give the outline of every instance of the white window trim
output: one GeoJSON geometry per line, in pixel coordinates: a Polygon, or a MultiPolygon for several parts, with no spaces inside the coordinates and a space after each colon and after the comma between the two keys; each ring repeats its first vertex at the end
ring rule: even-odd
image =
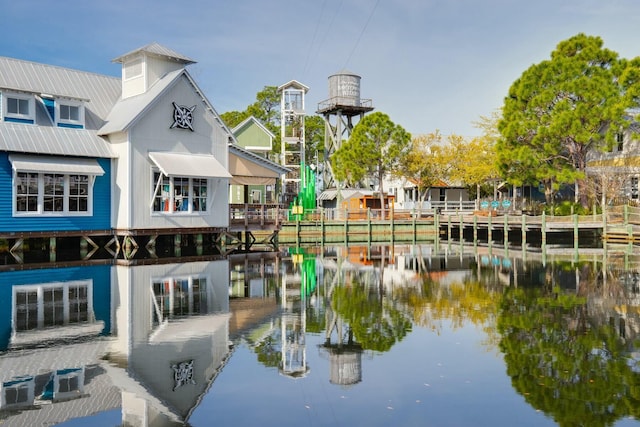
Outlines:
{"type": "Polygon", "coordinates": [[[69,309],[70,305],[68,297],[68,291],[70,287],[87,287],[87,316],[90,323],[95,321],[95,315],[93,309],[93,279],[87,279],[85,280],[78,280],[66,282],[56,282],[28,285],[17,285],[13,286],[12,295],[12,339],[16,338],[17,334],[29,333],[29,331],[16,331],[17,319],[17,296],[18,292],[31,292],[35,291],[37,294],[37,303],[38,329],[53,327],[53,325],[44,325],[44,292],[47,290],[62,288],[64,297],[63,301],[64,319],[64,324],[68,326],[70,317],[69,309]]]}
{"type": "Polygon", "coordinates": [[[169,210],[154,210],[156,196],[162,185],[163,178],[166,177],[158,168],[151,168],[151,191],[150,210],[152,216],[165,216],[169,215],[176,216],[204,216],[210,214],[212,206],[213,195],[211,179],[203,177],[201,178],[193,177],[171,176],[167,177],[169,180],[169,210]],[[189,192],[187,210],[175,210],[176,194],[175,196],[174,181],[175,178],[188,179],[189,192]],[[193,183],[194,179],[202,179],[206,181],[206,211],[197,210],[193,210],[194,191],[194,187],[193,183]],[[154,175],[158,173],[158,180],[154,181],[154,175]]]}
{"type": "Polygon", "coordinates": [[[3,119],[8,118],[24,120],[35,120],[35,100],[34,96],[25,94],[21,94],[13,92],[2,92],[2,105],[3,119]],[[29,114],[20,114],[10,113],[8,109],[8,103],[9,99],[27,100],[29,107],[29,114]]]}
{"type": "Polygon", "coordinates": [[[150,287],[150,291],[153,309],[161,326],[168,321],[163,314],[163,309],[158,305],[157,296],[154,291],[154,284],[158,283],[162,285],[169,282],[169,293],[167,297],[169,300],[169,316],[173,316],[175,308],[174,304],[175,284],[178,281],[188,281],[187,294],[187,304],[190,315],[194,313],[194,294],[193,285],[195,280],[199,280],[203,285],[199,292],[205,294],[208,302],[209,282],[207,275],[183,275],[185,276],[165,277],[157,277],[151,279],[150,287]]]}
{"type": "Polygon", "coordinates": [[[33,405],[35,397],[35,379],[31,376],[25,376],[26,377],[11,379],[5,383],[15,382],[16,383],[6,386],[0,381],[0,409],[7,409],[16,408],[33,405]],[[7,390],[18,390],[21,389],[27,389],[27,398],[23,401],[8,403],[6,397],[7,390]]]}
{"type": "Polygon", "coordinates": [[[95,181],[95,175],[81,174],[83,173],[73,174],[64,174],[63,211],[44,211],[44,175],[49,174],[45,172],[37,173],[38,177],[38,191],[37,196],[38,200],[37,204],[38,208],[36,211],[17,211],[17,174],[21,172],[24,173],[36,173],[25,171],[14,171],[12,181],[12,212],[14,217],[28,217],[35,216],[58,217],[84,217],[93,215],[93,189],[95,181]],[[87,211],[69,211],[70,187],[70,175],[79,175],[88,176],[87,211]]]}
{"type": "Polygon", "coordinates": [[[58,98],[55,101],[55,112],[56,124],[60,124],[79,125],[84,128],[85,118],[85,110],[83,102],[58,98]],[[60,110],[61,106],[65,106],[78,107],[79,113],[79,120],[62,119],[61,117],[60,110]]]}

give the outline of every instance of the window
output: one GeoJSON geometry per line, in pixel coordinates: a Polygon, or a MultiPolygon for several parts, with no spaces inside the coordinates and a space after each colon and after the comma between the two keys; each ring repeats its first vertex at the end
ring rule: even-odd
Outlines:
{"type": "Polygon", "coordinates": [[[91,215],[91,204],[92,188],[90,184],[93,177],[89,175],[72,175],[48,173],[16,172],[14,180],[15,208],[14,215],[39,214],[48,214],[55,215],[66,214],[91,215]]]}
{"type": "Polygon", "coordinates": [[[155,170],[153,176],[153,185],[155,189],[153,207],[153,212],[174,213],[197,213],[206,212],[207,206],[208,180],[204,178],[168,177],[155,170]]]}
{"type": "Polygon", "coordinates": [[[35,383],[34,377],[30,376],[23,376],[21,377],[15,377],[8,381],[1,383],[2,396],[0,408],[4,409],[7,408],[26,406],[33,404],[35,383]]]}
{"type": "Polygon", "coordinates": [[[617,151],[619,152],[623,151],[624,145],[624,134],[622,133],[617,133],[616,135],[617,151]]]}
{"type": "Polygon", "coordinates": [[[82,280],[81,281],[63,282],[33,285],[20,285],[14,287],[14,332],[22,332],[51,327],[85,323],[93,320],[92,303],[92,280],[82,280]]]}
{"type": "Polygon", "coordinates": [[[7,103],[7,113],[14,115],[21,115],[28,116],[30,115],[29,104],[28,100],[24,99],[12,98],[8,98],[7,103]]]}
{"type": "Polygon", "coordinates": [[[3,107],[4,115],[4,120],[7,121],[25,123],[34,123],[34,98],[30,96],[24,96],[15,94],[8,94],[3,97],[4,101],[3,107]]]}
{"type": "Polygon", "coordinates": [[[630,198],[633,199],[637,200],[639,197],[639,177],[637,176],[633,176],[635,177],[631,177],[630,186],[630,198]]]}
{"type": "Polygon", "coordinates": [[[152,292],[153,304],[155,308],[154,315],[154,323],[156,326],[169,317],[196,314],[203,314],[207,313],[207,277],[189,276],[184,277],[174,277],[157,279],[153,279],[151,284],[152,292]]]}
{"type": "Polygon", "coordinates": [[[70,175],[69,182],[69,212],[87,212],[89,207],[88,199],[89,191],[89,177],[86,175],[70,175]]]}
{"type": "Polygon", "coordinates": [[[61,105],[60,108],[60,119],[63,120],[78,121],[80,116],[79,111],[79,107],[77,106],[65,105],[61,105]]]}
{"type": "Polygon", "coordinates": [[[34,173],[18,172],[16,178],[16,210],[20,212],[38,212],[38,174],[34,173]]]}
{"type": "Polygon", "coordinates": [[[56,103],[57,109],[57,126],[61,127],[80,128],[84,128],[84,107],[81,102],[79,102],[68,100],[62,100],[56,103]]]}

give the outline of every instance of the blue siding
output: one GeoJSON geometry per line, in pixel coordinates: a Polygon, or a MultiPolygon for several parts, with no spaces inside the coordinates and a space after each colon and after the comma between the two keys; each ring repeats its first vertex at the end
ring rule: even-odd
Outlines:
{"type": "Polygon", "coordinates": [[[40,215],[29,217],[12,217],[12,200],[13,196],[11,164],[8,159],[8,153],[0,151],[0,195],[0,232],[47,231],[105,230],[111,228],[110,216],[111,206],[111,164],[110,159],[96,159],[105,172],[103,176],[97,176],[93,188],[93,216],[73,216],[51,217],[40,215]]]}
{"type": "Polygon", "coordinates": [[[11,333],[12,309],[12,294],[14,285],[35,284],[91,279],[93,280],[93,306],[96,319],[104,322],[103,336],[111,333],[111,288],[111,267],[106,265],[92,266],[65,268],[57,268],[0,272],[0,312],[0,352],[7,349],[11,333]]]}
{"type": "Polygon", "coordinates": [[[4,121],[9,122],[21,123],[28,124],[33,124],[34,122],[34,120],[30,119],[24,119],[9,117],[4,117],[4,121]]]}
{"type": "Polygon", "coordinates": [[[84,127],[81,125],[77,124],[59,123],[57,125],[58,127],[67,128],[81,129],[84,127]]]}

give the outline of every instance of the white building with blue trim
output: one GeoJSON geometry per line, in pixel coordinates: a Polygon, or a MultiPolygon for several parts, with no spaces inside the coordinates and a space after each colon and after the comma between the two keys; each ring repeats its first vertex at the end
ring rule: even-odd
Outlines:
{"type": "Polygon", "coordinates": [[[0,56],[0,192],[0,236],[15,233],[72,233],[92,235],[105,230],[117,234],[149,234],[172,230],[198,230],[209,232],[228,227],[229,144],[235,140],[186,68],[195,61],[153,42],[113,60],[122,65],[122,77],[118,78],[0,56]]]}

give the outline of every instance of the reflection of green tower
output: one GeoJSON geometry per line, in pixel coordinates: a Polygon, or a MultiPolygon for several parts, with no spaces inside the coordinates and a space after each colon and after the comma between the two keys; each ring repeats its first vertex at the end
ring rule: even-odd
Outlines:
{"type": "Polygon", "coordinates": [[[303,220],[305,211],[314,210],[316,207],[316,191],[315,186],[316,180],[315,173],[310,166],[306,166],[302,162],[301,185],[300,192],[291,204],[290,207],[289,220],[303,220]]]}
{"type": "Polygon", "coordinates": [[[306,253],[303,248],[290,248],[289,251],[292,256],[295,263],[300,264],[301,280],[301,295],[305,299],[315,291],[317,283],[316,270],[316,261],[314,255],[306,253]]]}

